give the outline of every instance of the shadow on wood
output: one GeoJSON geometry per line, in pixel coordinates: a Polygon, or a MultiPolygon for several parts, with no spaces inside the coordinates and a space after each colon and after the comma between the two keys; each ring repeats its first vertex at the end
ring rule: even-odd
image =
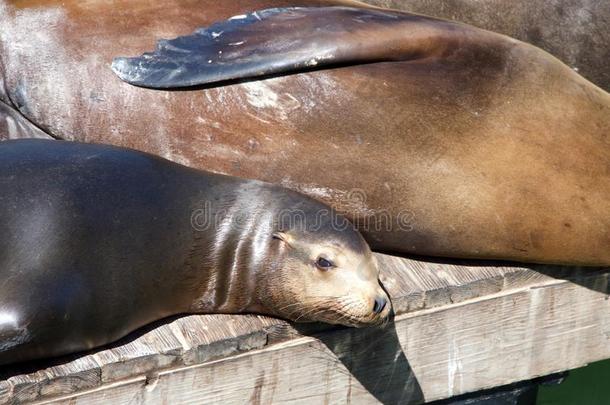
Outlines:
{"type": "Polygon", "coordinates": [[[304,328],[296,326],[302,333],[312,335],[321,341],[347,369],[354,378],[372,395],[382,404],[408,404],[424,402],[424,394],[401,346],[394,323],[390,322],[383,327],[362,329],[344,328],[339,330],[314,333],[307,333],[304,328]]]}

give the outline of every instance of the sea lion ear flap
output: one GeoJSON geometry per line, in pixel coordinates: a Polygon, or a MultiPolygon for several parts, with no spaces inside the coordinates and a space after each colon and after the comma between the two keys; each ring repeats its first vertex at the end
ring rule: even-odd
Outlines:
{"type": "Polygon", "coordinates": [[[395,11],[370,8],[332,7],[291,7],[267,9],[237,16],[196,31],[192,34],[169,40],[160,40],[155,50],[138,57],[120,57],[113,60],[112,69],[123,80],[134,85],[152,88],[178,88],[259,77],[275,74],[290,74],[309,69],[327,66],[413,59],[425,56],[422,49],[428,50],[435,24],[441,26],[442,22],[395,11]]]}
{"type": "Polygon", "coordinates": [[[277,231],[273,233],[272,237],[285,243],[290,246],[292,245],[293,239],[291,236],[284,232],[280,231],[277,231]]]}

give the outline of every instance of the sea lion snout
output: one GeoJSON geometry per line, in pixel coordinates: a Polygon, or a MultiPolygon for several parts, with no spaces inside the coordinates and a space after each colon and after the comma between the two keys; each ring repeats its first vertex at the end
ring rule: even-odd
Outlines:
{"type": "Polygon", "coordinates": [[[379,324],[385,322],[388,318],[392,310],[392,305],[389,297],[385,291],[379,286],[374,293],[370,294],[369,303],[370,315],[364,322],[363,326],[367,326],[369,324],[379,324]]]}

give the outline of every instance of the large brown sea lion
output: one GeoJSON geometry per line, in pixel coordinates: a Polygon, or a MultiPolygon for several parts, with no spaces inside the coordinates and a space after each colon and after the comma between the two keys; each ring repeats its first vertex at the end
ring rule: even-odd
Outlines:
{"type": "Polygon", "coordinates": [[[297,321],[320,321],[355,326],[374,325],[386,319],[392,307],[379,282],[376,261],[364,239],[346,220],[326,206],[301,194],[259,181],[239,179],[195,170],[140,152],[108,146],[46,140],[21,140],[0,142],[0,343],[0,364],[53,356],[93,348],[116,340],[143,325],[171,315],[187,313],[234,313],[253,312],[273,315],[297,321]]]}
{"type": "MultiPolygon", "coordinates": [[[[263,51],[286,37],[317,40],[316,32],[340,51],[335,64],[307,73],[297,64],[275,77],[256,78],[189,89],[150,90],[126,84],[113,73],[110,65],[116,56],[137,56],[153,50],[157,40],[183,36],[229,18],[272,7],[365,6],[351,1],[181,1],[159,2],[136,0],[110,3],[102,1],[5,1],[0,8],[1,73],[0,98],[53,137],[91,142],[103,141],[159,154],[178,162],[222,173],[263,180],[292,187],[329,204],[361,224],[365,237],[374,249],[431,255],[593,265],[610,263],[610,156],[609,152],[610,96],[540,49],[510,38],[457,23],[395,12],[398,22],[367,24],[366,8],[358,18],[346,18],[340,10],[326,9],[328,21],[338,21],[338,25],[316,26],[316,20],[302,17],[292,32],[280,24],[277,33],[262,20],[260,30],[251,24],[242,37],[215,50],[226,54],[238,43],[259,40],[263,50],[262,65],[274,57],[263,51]]],[[[314,44],[301,40],[293,52],[312,56],[310,68],[320,61],[314,44]]]]}

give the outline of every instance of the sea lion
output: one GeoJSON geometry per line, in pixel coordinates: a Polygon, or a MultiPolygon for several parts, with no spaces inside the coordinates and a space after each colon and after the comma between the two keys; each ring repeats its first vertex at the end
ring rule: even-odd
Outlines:
{"type": "MultiPolygon", "coordinates": [[[[4,1],[0,15],[1,73],[0,97],[52,137],[74,140],[112,143],[158,154],[177,162],[220,173],[267,181],[293,188],[333,206],[357,224],[373,249],[423,255],[589,265],[610,265],[610,156],[607,152],[610,123],[610,96],[544,51],[511,38],[458,23],[370,7],[351,1],[171,1],[158,4],[143,0],[116,3],[57,1],[4,1]],[[224,26],[232,32],[208,32],[222,47],[205,47],[210,65],[239,73],[233,81],[159,91],[130,85],[115,75],[110,66],[116,57],[134,57],[153,51],[156,40],[191,36],[197,30],[224,26]],[[260,57],[250,71],[241,59],[223,59],[237,47],[255,42],[260,57]],[[294,29],[277,13],[269,20],[256,21],[255,10],[306,7],[295,15],[294,29]],[[287,63],[274,77],[262,76],[273,61],[283,60],[271,51],[279,49],[287,63]],[[252,15],[241,29],[235,22],[252,15]],[[315,48],[319,39],[327,48],[315,48]],[[347,14],[344,7],[357,9],[347,14]]],[[[182,67],[190,65],[188,58],[181,57],[182,67]]]]}
{"type": "Polygon", "coordinates": [[[62,355],[107,344],[152,321],[181,313],[262,313],[301,322],[319,321],[354,326],[376,325],[386,319],[392,307],[379,281],[376,261],[364,239],[343,217],[317,201],[279,186],[194,170],[142,152],[108,146],[44,140],[19,140],[0,142],[0,274],[0,364],[62,355]]]}

